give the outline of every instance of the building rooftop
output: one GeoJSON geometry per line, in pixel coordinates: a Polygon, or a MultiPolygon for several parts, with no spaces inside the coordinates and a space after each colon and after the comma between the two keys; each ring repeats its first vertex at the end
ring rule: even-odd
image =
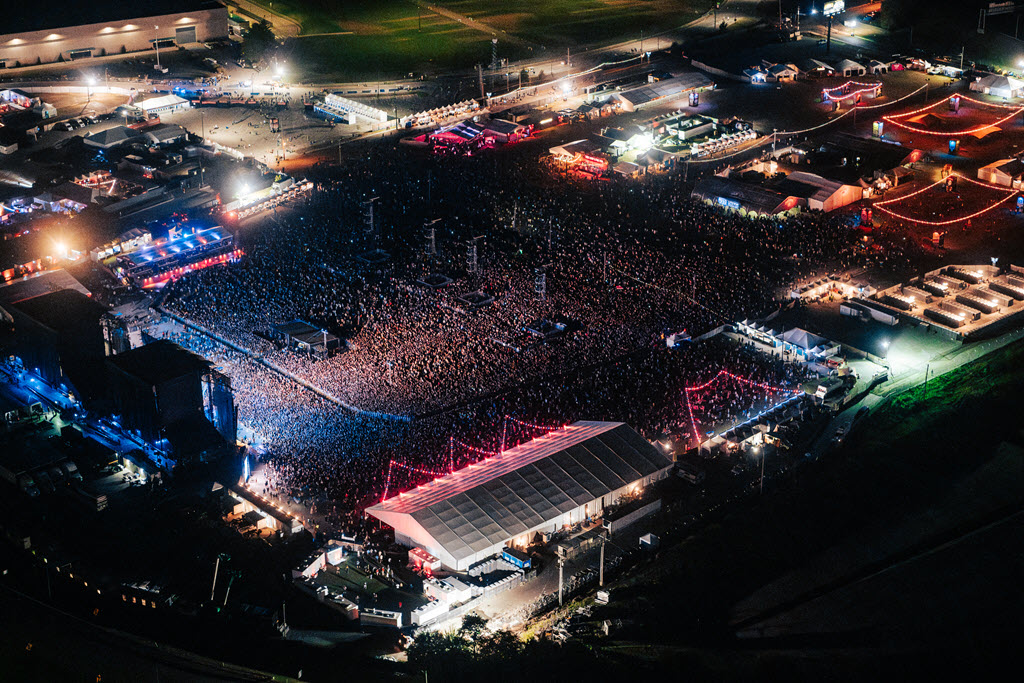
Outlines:
{"type": "Polygon", "coordinates": [[[159,340],[111,357],[107,360],[123,372],[153,386],[188,374],[207,371],[211,366],[210,362],[168,340],[159,340]]]}
{"type": "Polygon", "coordinates": [[[367,509],[368,513],[398,527],[415,525],[424,530],[456,559],[463,559],[556,518],[561,515],[672,465],[668,458],[624,423],[580,421],[396,496],[367,509]],[[399,517],[412,518],[406,525],[399,517]]]}
{"type": "Polygon", "coordinates": [[[774,215],[786,209],[782,206],[788,196],[778,191],[762,186],[717,176],[712,176],[701,180],[695,186],[693,194],[705,199],[721,198],[734,201],[738,205],[731,208],[745,208],[748,212],[752,210],[763,214],[774,215]]]}
{"type": "Polygon", "coordinates": [[[30,277],[13,281],[5,285],[0,285],[0,306],[7,304],[12,304],[46,294],[67,289],[75,290],[86,296],[90,296],[90,292],[64,269],[39,272],[30,277]]]}
{"type": "Polygon", "coordinates": [[[21,301],[12,306],[35,321],[56,332],[70,331],[82,325],[96,322],[109,309],[75,289],[64,289],[21,301]]]}
{"type": "Polygon", "coordinates": [[[86,145],[105,149],[125,143],[131,140],[142,136],[141,132],[123,125],[113,127],[108,129],[87,135],[83,140],[86,145]]]}
{"type": "Polygon", "coordinates": [[[23,3],[8,3],[4,9],[4,29],[6,34],[67,27],[106,22],[112,22],[170,14],[220,8],[223,4],[214,0],[149,0],[139,3],[97,2],[84,2],[72,0],[52,0],[43,8],[23,3]]]}

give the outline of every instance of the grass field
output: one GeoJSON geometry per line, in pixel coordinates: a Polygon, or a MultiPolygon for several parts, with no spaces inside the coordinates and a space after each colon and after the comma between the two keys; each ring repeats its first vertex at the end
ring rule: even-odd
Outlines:
{"type": "Polygon", "coordinates": [[[641,30],[649,35],[679,26],[699,16],[712,6],[710,0],[519,0],[514,3],[496,3],[491,0],[443,0],[438,4],[495,28],[548,47],[560,47],[598,44],[612,41],[639,38],[641,30]]]}
{"type": "MultiPolygon", "coordinates": [[[[275,0],[273,10],[297,19],[302,26],[302,36],[287,43],[288,56],[301,63],[310,76],[334,75],[341,80],[398,77],[409,73],[470,67],[491,61],[491,35],[479,27],[469,27],[456,19],[431,12],[405,0],[275,0]]],[[[641,29],[650,34],[682,24],[698,16],[710,6],[710,0],[523,0],[514,4],[494,3],[487,0],[444,0],[436,4],[522,40],[508,39],[499,42],[499,56],[515,60],[539,54],[541,45],[553,54],[572,47],[639,37],[641,29]],[[531,50],[523,41],[538,46],[531,50]]],[[[269,6],[269,0],[259,0],[260,4],[269,6]]]]}
{"type": "MultiPolygon", "coordinates": [[[[472,66],[478,62],[487,63],[490,59],[490,38],[485,34],[448,18],[420,10],[410,2],[371,2],[357,0],[335,10],[287,10],[275,3],[275,9],[282,9],[302,22],[304,37],[292,40],[286,46],[291,58],[301,64],[310,75],[333,75],[341,80],[403,77],[410,72],[421,72],[472,66]]],[[[502,55],[514,59],[522,57],[522,49],[511,45],[502,45],[502,55]]],[[[288,4],[298,4],[302,0],[289,0],[288,4]]]]}

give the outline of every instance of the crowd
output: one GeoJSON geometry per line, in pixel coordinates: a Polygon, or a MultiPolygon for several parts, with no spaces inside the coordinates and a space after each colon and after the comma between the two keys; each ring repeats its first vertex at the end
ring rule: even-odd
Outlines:
{"type": "MultiPolygon", "coordinates": [[[[852,267],[859,261],[856,238],[842,217],[810,213],[790,218],[749,220],[690,199],[677,178],[580,185],[542,173],[533,159],[507,150],[487,158],[414,159],[380,146],[316,179],[315,191],[261,226],[239,236],[248,257],[238,263],[191,273],[169,287],[166,306],[359,409],[418,417],[408,424],[350,413],[238,353],[226,353],[242,423],[266,438],[279,483],[297,496],[312,499],[343,523],[358,524],[357,509],[383,494],[391,459],[426,468],[446,470],[481,456],[464,448],[450,449],[452,435],[487,452],[519,441],[543,432],[503,419],[508,414],[530,423],[558,425],[581,419],[623,420],[648,433],[690,433],[681,389],[709,380],[722,368],[772,385],[797,386],[801,379],[779,362],[717,339],[668,351],[664,335],[685,330],[694,337],[725,323],[758,316],[777,307],[796,279],[852,267]],[[345,338],[347,348],[328,360],[313,360],[270,341],[270,326],[299,317],[345,338]],[[565,336],[545,343],[523,331],[532,320],[556,318],[569,323],[565,336]],[[481,311],[467,311],[457,295],[480,289],[496,300],[481,311]],[[440,292],[416,283],[432,271],[445,273],[456,282],[440,292]],[[436,215],[445,217],[436,226],[436,255],[427,255],[422,225],[436,215]],[[467,272],[467,239],[479,236],[476,272],[467,272]],[[370,264],[357,256],[374,248],[386,249],[390,259],[370,264]],[[535,268],[546,265],[546,293],[542,300],[535,291],[535,268]],[[376,224],[369,230],[362,202],[376,196],[376,224]]],[[[735,418],[759,407],[749,387],[734,382],[719,399],[702,397],[700,422],[735,418]]],[[[392,490],[420,483],[422,476],[403,470],[393,473],[392,490]]],[[[871,255],[899,267],[907,255],[894,250],[871,255]]]]}

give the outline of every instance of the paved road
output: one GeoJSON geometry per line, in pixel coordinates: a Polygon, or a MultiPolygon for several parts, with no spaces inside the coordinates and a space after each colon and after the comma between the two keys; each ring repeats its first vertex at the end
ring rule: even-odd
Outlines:
{"type": "Polygon", "coordinates": [[[301,31],[301,25],[297,21],[249,0],[231,0],[231,4],[239,7],[245,13],[266,19],[271,26],[274,34],[280,37],[297,37],[301,31]]]}

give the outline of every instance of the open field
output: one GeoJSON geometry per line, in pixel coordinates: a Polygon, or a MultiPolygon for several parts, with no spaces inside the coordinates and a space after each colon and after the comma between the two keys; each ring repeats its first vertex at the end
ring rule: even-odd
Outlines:
{"type": "Polygon", "coordinates": [[[710,0],[524,0],[508,5],[487,0],[444,0],[440,5],[484,23],[494,28],[549,47],[592,45],[622,39],[637,39],[642,32],[651,34],[680,26],[698,17],[711,7],[710,0]]]}
{"type": "MultiPolygon", "coordinates": [[[[412,3],[377,4],[358,2],[344,7],[338,14],[320,14],[303,23],[303,36],[289,42],[287,46],[292,58],[303,64],[306,70],[338,74],[339,78],[372,76],[375,70],[383,77],[405,76],[409,72],[419,72],[472,66],[477,63],[489,63],[491,53],[490,38],[484,33],[462,25],[454,20],[425,11],[420,12],[412,3]]],[[[522,50],[511,45],[502,45],[501,55],[515,59],[522,56],[522,50]]]]}
{"type": "MultiPolygon", "coordinates": [[[[302,26],[302,35],[287,44],[289,54],[311,72],[338,74],[338,78],[365,77],[378,70],[382,77],[404,76],[409,72],[428,72],[439,69],[470,68],[478,63],[489,64],[491,57],[491,31],[508,34],[508,39],[499,39],[499,56],[511,60],[560,53],[561,49],[638,37],[642,31],[650,34],[679,26],[701,15],[710,5],[710,0],[584,0],[575,3],[564,0],[525,0],[512,8],[478,0],[455,0],[436,4],[455,15],[443,16],[406,0],[355,0],[348,2],[301,0],[277,0],[272,8],[297,20],[302,26]],[[473,20],[473,27],[457,18],[461,15],[473,20]]],[[[260,5],[269,6],[269,0],[261,0],[260,5]]]]}

